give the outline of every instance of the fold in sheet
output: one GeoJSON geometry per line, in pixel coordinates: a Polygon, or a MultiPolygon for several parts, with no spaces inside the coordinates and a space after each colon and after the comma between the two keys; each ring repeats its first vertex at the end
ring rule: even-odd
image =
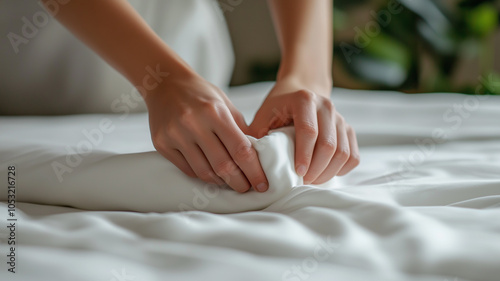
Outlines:
{"type": "MultiPolygon", "coordinates": [[[[409,95],[387,92],[336,89],[333,94],[336,107],[357,132],[362,163],[348,175],[336,178],[324,188],[298,185],[286,193],[262,196],[256,193],[234,194],[240,209],[244,207],[240,197],[253,202],[245,207],[262,207],[281,196],[262,211],[227,214],[194,211],[158,213],[91,211],[55,206],[25,203],[17,203],[19,254],[18,280],[117,280],[125,275],[139,281],[180,280],[186,281],[211,280],[274,281],[278,280],[421,281],[498,281],[500,274],[500,172],[500,97],[480,97],[453,94],[409,95]],[[445,132],[445,139],[435,137],[435,132],[445,132]]],[[[147,115],[93,115],[56,117],[0,117],[0,164],[6,180],[5,164],[17,164],[17,189],[20,200],[40,200],[47,203],[102,204],[112,200],[118,210],[124,204],[139,206],[145,202],[133,197],[155,177],[161,178],[160,199],[148,193],[155,205],[142,208],[162,207],[158,202],[169,200],[165,187],[174,181],[164,175],[176,169],[155,153],[150,141],[147,115]],[[135,184],[130,195],[119,193],[101,194],[105,186],[82,185],[78,194],[68,182],[85,182],[77,175],[98,175],[108,178],[109,184],[117,187],[135,184]],[[71,161],[79,160],[67,150],[84,149],[89,135],[94,142],[91,153],[81,155],[80,163],[61,175],[64,181],[60,184],[50,165],[55,158],[66,166],[65,154],[72,155],[71,161]],[[92,167],[106,167],[106,163],[113,163],[113,175],[92,167]],[[123,182],[122,177],[130,179],[131,183],[123,182]]],[[[249,121],[272,86],[271,82],[232,88],[230,98],[249,121]]],[[[186,204],[194,209],[212,208],[215,202],[222,202],[221,197],[200,189],[208,200],[199,199],[194,207],[192,190],[185,191],[190,197],[186,204]]],[[[257,149],[271,148],[273,144],[292,139],[288,134],[279,133],[270,135],[257,149]]],[[[10,280],[13,276],[5,270],[0,270],[0,280],[10,280]]],[[[1,226],[0,241],[6,240],[8,228],[1,226]]],[[[0,201],[0,213],[7,215],[8,204],[0,201]]],[[[225,211],[237,205],[228,197],[225,211]]],[[[0,243],[0,252],[7,253],[7,243],[0,243]]],[[[7,255],[0,254],[0,262],[6,266],[7,255]]],[[[85,178],[90,183],[100,182],[95,178],[85,178]]],[[[294,153],[280,147],[275,148],[284,153],[294,153]]],[[[261,157],[271,152],[260,150],[261,157]]],[[[179,185],[172,190],[182,191],[179,185]]],[[[285,171],[293,166],[283,166],[285,171]]]]}
{"type": "MultiPolygon", "coordinates": [[[[160,212],[198,210],[216,213],[233,213],[264,209],[287,194],[293,187],[302,184],[302,179],[294,172],[294,127],[283,128],[259,139],[247,136],[258,153],[260,161],[268,179],[270,188],[266,193],[259,193],[252,190],[244,194],[236,192],[228,187],[205,183],[200,180],[187,177],[170,162],[154,150],[137,151],[136,144],[124,136],[139,131],[128,127],[126,122],[109,121],[113,116],[101,116],[96,128],[90,127],[97,116],[80,116],[72,118],[75,123],[84,128],[81,134],[64,133],[72,122],[59,122],[63,117],[38,118],[28,120],[44,130],[27,130],[19,133],[29,135],[25,143],[18,139],[2,140],[0,155],[3,160],[0,169],[5,170],[8,165],[15,165],[20,174],[17,200],[25,202],[76,207],[89,210],[120,210],[146,212],[160,212]],[[96,141],[105,137],[110,146],[100,145],[96,141]],[[108,134],[103,133],[108,127],[114,130],[108,134]],[[54,137],[58,139],[54,144],[50,140],[54,137]],[[120,152],[113,149],[117,147],[121,147],[120,152]],[[99,126],[106,123],[111,126],[99,126]]],[[[6,200],[6,193],[1,193],[0,200],[6,200]]],[[[145,118],[139,114],[128,118],[145,118]]],[[[147,127],[140,132],[148,134],[147,127]]]]}

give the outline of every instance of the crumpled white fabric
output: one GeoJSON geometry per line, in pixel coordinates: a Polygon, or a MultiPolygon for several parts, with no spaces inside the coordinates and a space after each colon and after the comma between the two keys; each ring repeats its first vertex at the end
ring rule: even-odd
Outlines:
{"type": "MultiPolygon", "coordinates": [[[[97,115],[65,117],[25,117],[23,124],[4,122],[0,125],[0,130],[5,132],[14,131],[18,138],[8,134],[0,135],[0,157],[2,161],[0,168],[6,170],[8,165],[15,164],[20,175],[18,201],[45,204],[68,206],[91,210],[121,210],[145,212],[159,212],[197,210],[218,213],[233,213],[263,209],[284,196],[295,186],[302,184],[302,180],[294,171],[294,131],[293,127],[279,129],[260,139],[247,136],[258,153],[261,164],[270,184],[269,190],[263,194],[252,190],[244,194],[236,192],[226,186],[221,187],[188,177],[152,148],[148,139],[148,129],[145,114],[130,115],[124,122],[114,115],[97,115]],[[115,129],[109,135],[98,131],[100,122],[113,119],[110,123],[115,129]],[[81,128],[80,133],[64,133],[75,127],[81,128]],[[126,136],[140,133],[141,141],[126,136]],[[96,143],[88,153],[84,153],[92,141],[96,143]],[[99,134],[106,143],[101,145],[99,134]],[[136,128],[130,128],[130,124],[136,124],[136,128]]],[[[1,193],[0,200],[6,200],[6,193],[1,193]]]]}
{"type": "MultiPolygon", "coordinates": [[[[187,281],[210,280],[274,281],[278,280],[421,281],[459,281],[472,280],[497,281],[500,274],[500,207],[500,97],[478,97],[454,94],[410,95],[387,92],[336,89],[333,94],[336,107],[357,132],[362,164],[349,174],[335,179],[324,188],[298,185],[261,211],[229,214],[217,214],[200,211],[153,213],[92,211],[56,206],[26,203],[17,203],[19,254],[19,270],[15,277],[20,280],[94,280],[187,281]],[[447,133],[444,141],[433,138],[436,129],[447,133]]],[[[94,157],[85,157],[83,165],[63,177],[72,179],[74,174],[89,175],[96,172],[88,162],[110,161],[119,156],[136,161],[141,153],[154,154],[148,133],[146,115],[132,115],[120,117],[95,115],[91,116],[69,116],[64,118],[0,117],[0,166],[6,178],[4,162],[18,161],[18,191],[22,199],[41,198],[46,202],[62,202],[69,198],[73,202],[99,200],[99,195],[83,192],[69,196],[74,190],[61,188],[52,171],[38,161],[63,154],[67,145],[76,146],[84,137],[81,129],[95,129],[103,118],[110,118],[115,128],[94,150],[94,157]],[[37,186],[27,186],[26,183],[43,183],[48,192],[37,186]]],[[[232,88],[230,98],[249,121],[272,86],[272,82],[232,88]]],[[[168,172],[158,158],[130,165],[139,166],[142,172],[159,177],[168,172]],[[147,171],[142,166],[153,166],[147,171]]],[[[6,264],[7,243],[0,244],[0,264],[6,264]]],[[[254,200],[267,200],[250,192],[239,196],[254,200]]],[[[10,280],[13,276],[5,270],[0,270],[0,280],[10,280]]],[[[0,241],[6,241],[7,228],[0,226],[0,241]]],[[[7,214],[8,203],[0,201],[0,214],[7,214]]],[[[102,192],[102,187],[83,186],[93,193],[102,192]]],[[[105,194],[105,200],[115,199],[115,194],[105,194]]],[[[132,179],[139,187],[147,181],[132,179]]],[[[112,161],[118,166],[128,161],[112,161]]]]}

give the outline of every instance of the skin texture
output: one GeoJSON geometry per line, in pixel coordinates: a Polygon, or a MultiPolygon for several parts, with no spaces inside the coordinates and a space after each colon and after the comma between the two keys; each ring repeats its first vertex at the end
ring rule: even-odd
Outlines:
{"type": "Polygon", "coordinates": [[[215,86],[198,77],[169,80],[166,84],[166,90],[147,98],[153,142],[157,150],[185,173],[190,176],[199,178],[205,181],[220,184],[227,183],[236,191],[245,192],[252,186],[257,187],[261,184],[267,185],[266,179],[258,159],[257,154],[243,132],[248,130],[243,118],[221,90],[215,86]]]}
{"type": "Polygon", "coordinates": [[[206,81],[193,70],[168,46],[160,39],[125,0],[73,0],[63,6],[54,16],[72,32],[135,85],[143,85],[145,77],[150,77],[150,69],[156,69],[169,75],[159,83],[140,92],[148,107],[152,141],[157,151],[189,176],[199,178],[207,182],[226,184],[240,193],[253,188],[261,192],[268,190],[268,183],[257,156],[245,134],[249,134],[260,137],[271,129],[293,124],[297,131],[297,142],[296,165],[298,173],[305,176],[304,181],[318,183],[323,182],[338,174],[346,174],[360,162],[354,132],[336,111],[329,98],[332,85],[331,76],[331,53],[332,47],[331,0],[269,0],[282,50],[282,61],[275,86],[264,102],[251,125],[247,126],[239,112],[220,89],[206,81]]]}
{"type": "Polygon", "coordinates": [[[257,137],[264,135],[268,130],[288,125],[293,124],[296,130],[296,142],[295,165],[297,173],[303,177],[306,184],[313,183],[318,184],[323,183],[337,175],[344,175],[356,167],[359,163],[359,152],[355,132],[345,121],[343,117],[338,113],[330,99],[332,84],[331,64],[332,60],[332,0],[268,0],[272,13],[282,53],[282,59],[276,83],[256,115],[250,127],[251,134],[257,137]]]}

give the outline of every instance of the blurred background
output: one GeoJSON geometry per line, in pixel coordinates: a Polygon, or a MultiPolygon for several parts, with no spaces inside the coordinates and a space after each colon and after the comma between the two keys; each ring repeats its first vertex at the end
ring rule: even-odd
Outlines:
{"type": "MultiPolygon", "coordinates": [[[[420,92],[456,92],[470,94],[500,94],[500,87],[486,84],[500,80],[500,0],[334,0],[334,59],[333,73],[335,86],[356,89],[368,89],[397,90],[409,93],[420,92]],[[479,83],[484,86],[477,90],[479,83]]],[[[279,63],[280,54],[266,0],[243,0],[237,1],[219,0],[230,29],[236,56],[236,63],[231,85],[239,85],[253,82],[274,80],[279,63]]]]}

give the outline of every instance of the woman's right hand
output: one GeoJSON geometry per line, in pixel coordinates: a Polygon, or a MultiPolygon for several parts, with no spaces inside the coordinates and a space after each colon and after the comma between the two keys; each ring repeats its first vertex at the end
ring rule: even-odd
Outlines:
{"type": "MultiPolygon", "coordinates": [[[[142,94],[148,107],[153,144],[158,151],[189,176],[197,177],[208,182],[219,183],[226,183],[234,189],[241,192],[247,191],[252,186],[261,191],[267,190],[267,181],[255,151],[244,133],[247,127],[241,115],[230,102],[222,91],[191,71],[187,64],[167,45],[155,33],[127,1],[111,1],[87,0],[85,1],[73,1],[69,4],[60,6],[58,11],[54,16],[67,28],[122,74],[134,85],[142,85],[145,76],[150,74],[145,67],[149,65],[159,65],[171,74],[155,89],[142,94]]],[[[50,9],[47,1],[41,1],[50,9]]]]}
{"type": "Polygon", "coordinates": [[[248,129],[243,117],[220,89],[195,74],[174,77],[168,77],[157,89],[145,96],[145,100],[149,111],[149,120],[152,140],[157,151],[190,177],[197,177],[206,182],[221,184],[225,183],[238,192],[245,192],[251,187],[261,192],[266,191],[268,187],[268,183],[259,161],[255,150],[245,135],[248,129]]]}

